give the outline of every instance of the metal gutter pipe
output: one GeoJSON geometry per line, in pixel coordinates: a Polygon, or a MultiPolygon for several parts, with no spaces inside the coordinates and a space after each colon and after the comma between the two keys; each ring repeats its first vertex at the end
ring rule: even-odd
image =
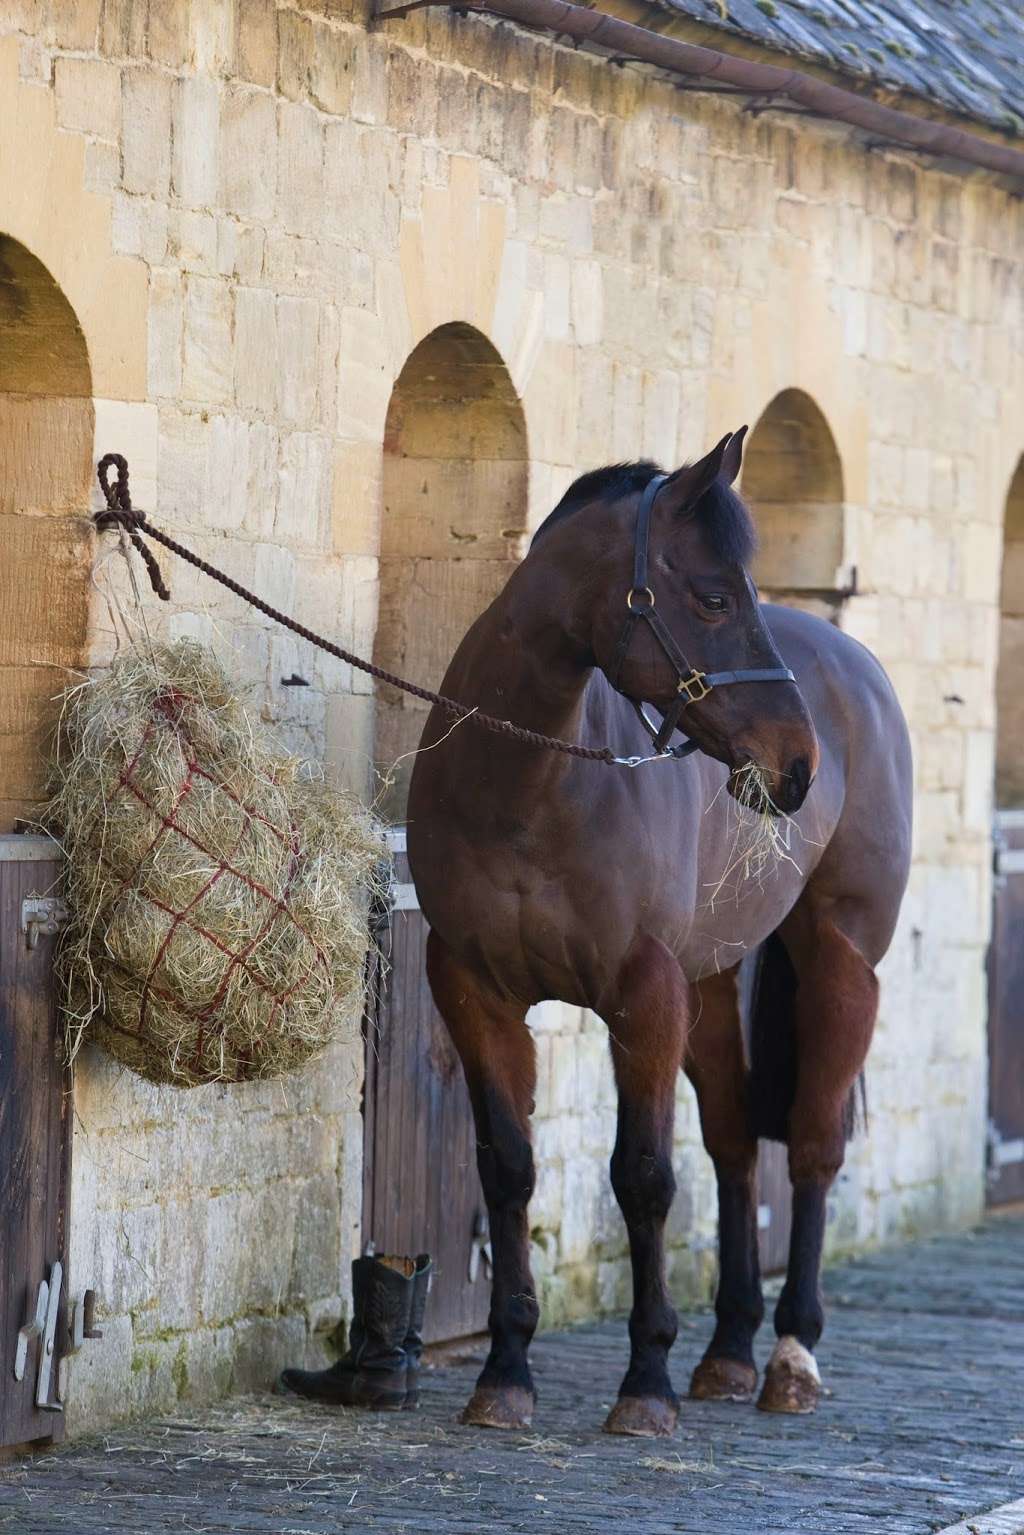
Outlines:
{"type": "MultiPolygon", "coordinates": [[[[758,62],[676,39],[567,0],[466,0],[453,8],[503,18],[531,28],[546,30],[609,50],[617,57],[642,62],[671,73],[708,81],[765,100],[764,110],[771,110],[771,98],[782,97],[809,113],[862,129],[893,145],[955,160],[1024,182],[1024,151],[961,129],[880,104],[874,100],[793,69],[758,62]]],[[[451,4],[451,0],[412,0],[405,4],[378,11],[378,19],[400,17],[422,7],[451,4]]]]}

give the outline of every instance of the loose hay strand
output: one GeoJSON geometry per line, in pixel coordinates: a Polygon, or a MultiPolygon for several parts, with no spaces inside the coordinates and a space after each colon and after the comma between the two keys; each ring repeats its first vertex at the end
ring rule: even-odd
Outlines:
{"type": "Polygon", "coordinates": [[[125,648],[103,676],[68,689],[58,729],[57,768],[47,825],[64,843],[66,888],[73,921],[57,960],[72,1056],[88,1037],[149,1080],[182,1085],[272,1077],[292,1071],[317,1055],[357,1012],[363,989],[370,900],[386,886],[385,854],[379,823],[352,799],[329,787],[314,767],[273,750],[212,653],[191,641],[125,648]]]}
{"type": "Polygon", "coordinates": [[[782,863],[787,862],[800,872],[791,852],[791,833],[795,823],[777,807],[771,797],[765,769],[755,761],[748,761],[731,772],[730,779],[737,808],[733,838],[722,874],[710,884],[707,905],[712,912],[725,889],[731,887],[738,903],[743,885],[751,883],[762,889],[766,879],[782,863]]]}

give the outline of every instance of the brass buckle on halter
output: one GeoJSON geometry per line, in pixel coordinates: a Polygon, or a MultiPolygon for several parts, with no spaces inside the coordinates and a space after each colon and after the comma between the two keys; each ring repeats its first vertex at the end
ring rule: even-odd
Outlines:
{"type": "Polygon", "coordinates": [[[631,611],[649,611],[655,607],[655,595],[649,585],[641,588],[631,588],[626,597],[627,608],[631,611]],[[639,609],[634,608],[634,597],[647,598],[639,609]]]}
{"type": "Polygon", "coordinates": [[[705,682],[705,674],[694,668],[688,676],[680,678],[677,687],[677,693],[684,695],[689,704],[700,702],[710,694],[712,687],[705,682]]]}

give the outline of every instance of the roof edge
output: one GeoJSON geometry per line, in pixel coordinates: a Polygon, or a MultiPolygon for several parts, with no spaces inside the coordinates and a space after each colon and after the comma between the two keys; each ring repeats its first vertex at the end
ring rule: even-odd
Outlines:
{"type": "MultiPolygon", "coordinates": [[[[951,160],[1003,176],[1024,187],[1024,151],[1000,139],[885,103],[831,82],[831,78],[698,43],[567,0],[459,0],[457,10],[483,14],[572,39],[576,43],[604,49],[617,59],[635,60],[684,78],[709,82],[710,87],[761,99],[763,110],[777,106],[845,124],[855,129],[879,135],[891,147],[951,160]]],[[[401,18],[415,10],[452,4],[452,0],[406,0],[400,4],[379,9],[376,19],[401,18]]]]}

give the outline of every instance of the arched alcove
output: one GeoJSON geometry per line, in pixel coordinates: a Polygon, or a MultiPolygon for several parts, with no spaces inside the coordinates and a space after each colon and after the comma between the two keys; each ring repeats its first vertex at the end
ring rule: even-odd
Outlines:
{"type": "Polygon", "coordinates": [[[835,620],[842,600],[844,544],[844,491],[842,469],[834,439],[822,411],[805,392],[790,388],[776,395],[757,422],[746,450],[741,488],[755,509],[760,545],[754,568],[755,578],[765,598],[804,607],[835,620]]]}
{"type": "Polygon", "coordinates": [[[42,793],[47,731],[52,721],[54,696],[66,682],[66,668],[84,662],[88,629],[90,540],[88,521],[81,514],[88,509],[93,434],[92,384],[86,342],[74,312],[47,268],[21,243],[0,232],[0,692],[0,832],[9,831],[15,819],[31,809],[42,793]]]}
{"type": "MultiPolygon", "coordinates": [[[[384,447],[379,616],[373,655],[378,664],[435,689],[440,684],[454,649],[471,623],[501,589],[521,551],[526,521],[528,468],[526,432],[522,408],[503,360],[488,340],[468,324],[452,323],[436,328],[410,354],[395,385],[387,413],[384,447]]],[[[374,757],[379,769],[389,769],[401,755],[416,750],[428,706],[394,689],[381,686],[377,695],[374,757]]],[[[412,762],[400,763],[384,809],[393,820],[403,819],[412,762]]]]}
{"type": "Polygon", "coordinates": [[[1012,479],[1006,505],[1001,587],[999,653],[996,687],[997,714],[996,771],[995,798],[998,809],[1024,809],[1024,460],[1023,456],[1012,479]]]}

